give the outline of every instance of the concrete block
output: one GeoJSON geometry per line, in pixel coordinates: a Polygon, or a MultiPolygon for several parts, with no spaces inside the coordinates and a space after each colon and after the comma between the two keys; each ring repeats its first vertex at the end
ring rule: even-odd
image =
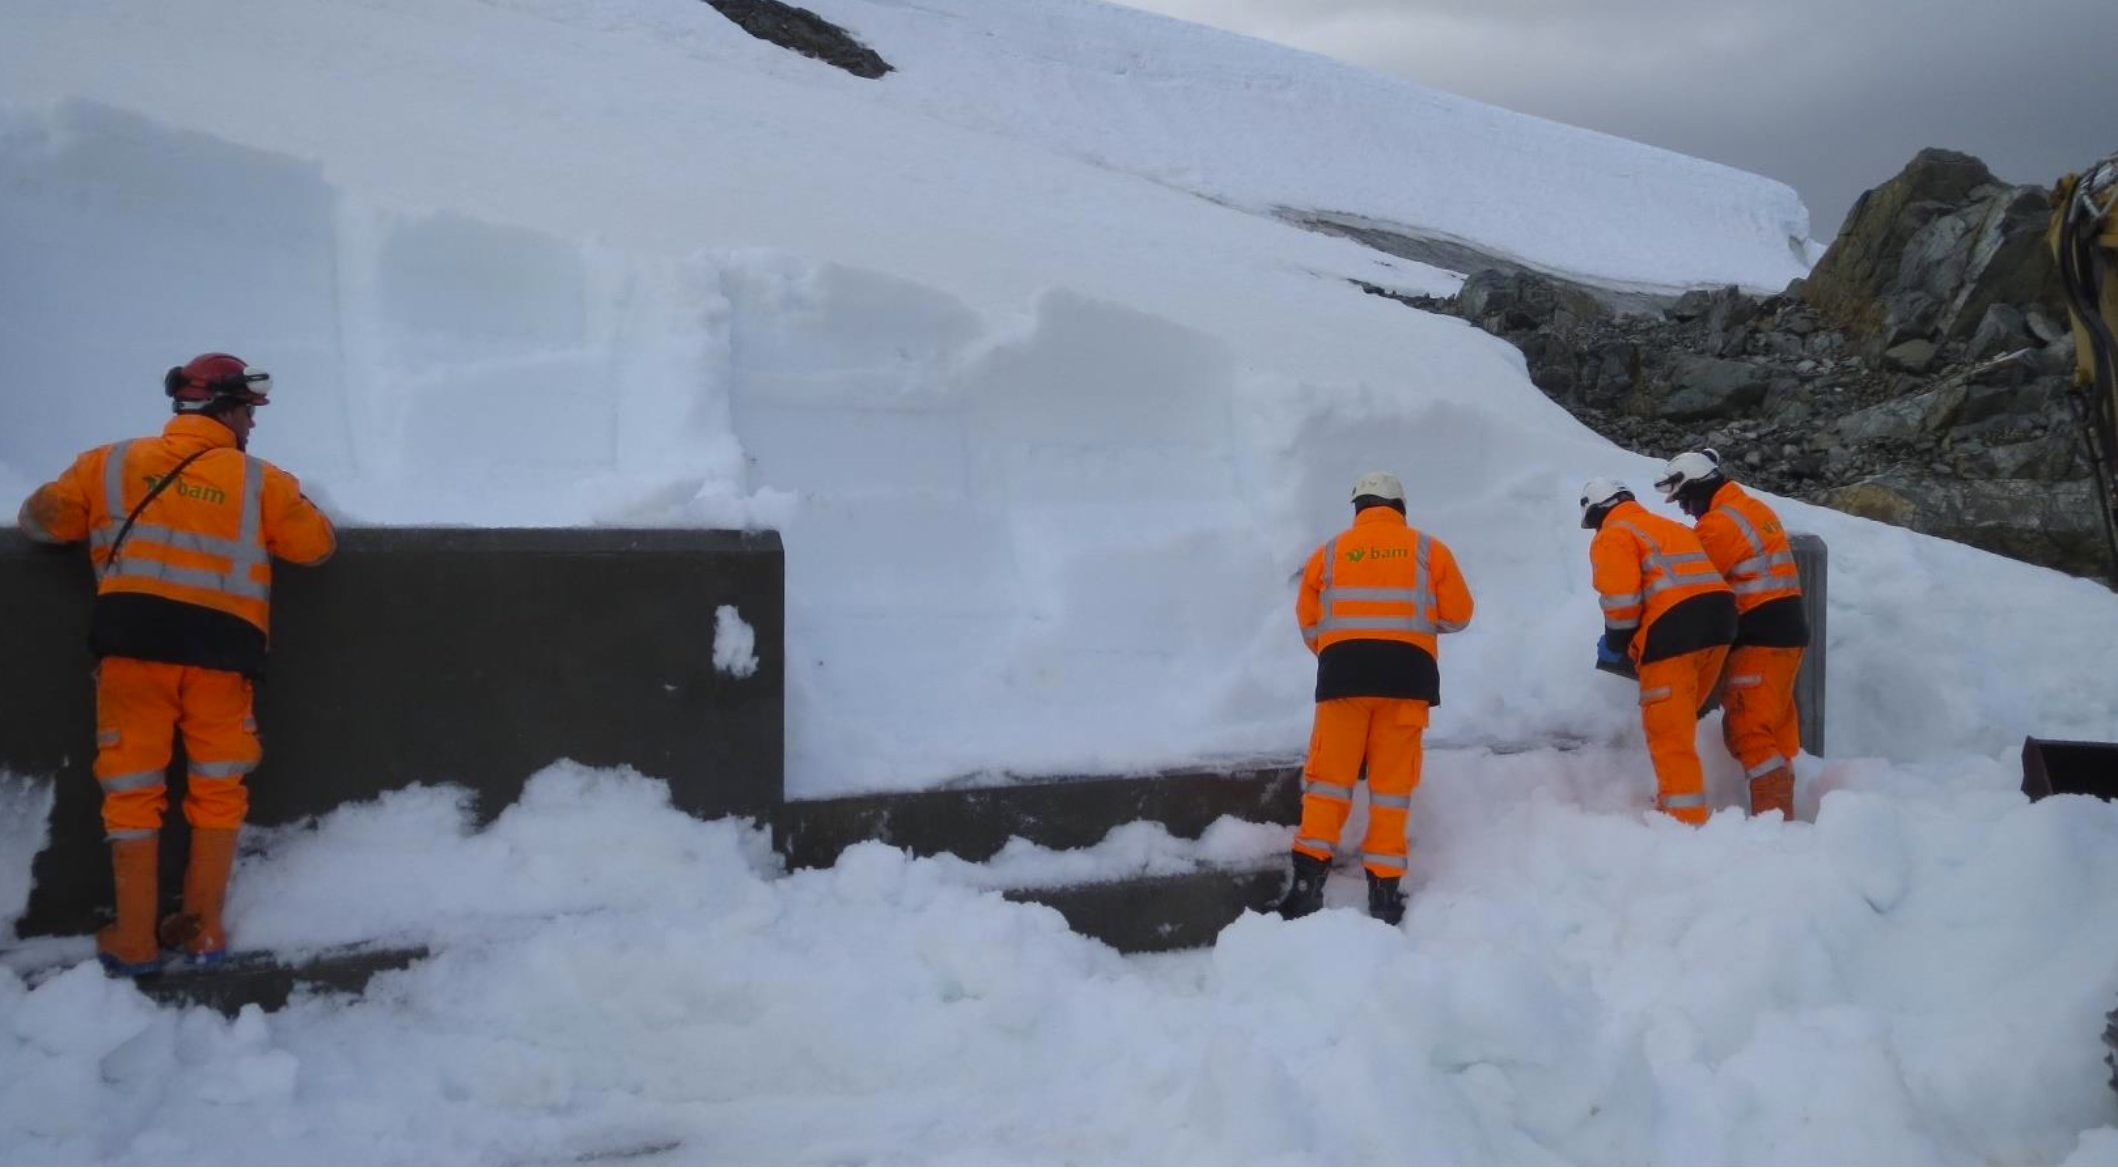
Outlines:
{"type": "Polygon", "coordinates": [[[1821,537],[1805,533],[1790,533],[1790,541],[1803,591],[1803,605],[1810,632],[1810,642],[1796,679],[1795,694],[1802,745],[1811,755],[1825,755],[1826,672],[1828,636],[1828,551],[1821,537]]]}
{"type": "Polygon", "coordinates": [[[1010,901],[1042,903],[1059,911],[1073,931],[1097,939],[1124,953],[1156,952],[1212,945],[1221,930],[1247,910],[1262,911],[1277,900],[1287,882],[1286,866],[1276,860],[1270,868],[1205,870],[1187,874],[1138,878],[1057,888],[1010,890],[1005,895],[1010,901]]]}
{"type": "Polygon", "coordinates": [[[268,1012],[283,1008],[297,990],[355,995],[363,993],[375,973],[403,969],[429,955],[425,946],[381,948],[344,948],[285,963],[270,961],[268,955],[252,962],[238,955],[222,965],[200,968],[176,967],[139,979],[135,984],[150,998],[166,1005],[202,1005],[234,1018],[244,1005],[255,1005],[268,1012]]]}
{"type": "MultiPolygon", "coordinates": [[[[266,756],[249,783],[254,824],[288,824],[413,783],[459,783],[475,790],[481,817],[490,818],[518,797],[527,776],[562,757],[597,766],[625,764],[669,782],[675,805],[695,815],[770,818],[783,798],[784,558],[778,534],[687,530],[354,529],[342,532],[340,554],[320,569],[275,572],[273,659],[256,700],[266,756]],[[713,667],[715,612],[728,604],[755,630],[758,671],[740,679],[713,667]]],[[[33,898],[17,929],[22,935],[84,932],[110,900],[110,880],[93,777],[94,720],[87,633],[92,584],[83,551],[41,548],[10,532],[0,534],[0,638],[9,666],[0,676],[0,769],[56,781],[50,843],[35,861],[33,898]]],[[[164,824],[164,892],[173,896],[184,851],[180,758],[172,767],[172,806],[164,824]]]]}
{"type": "Polygon", "coordinates": [[[1084,848],[1100,841],[1113,827],[1139,820],[1157,821],[1178,837],[1195,837],[1223,814],[1254,821],[1293,824],[1299,819],[1300,764],[1260,763],[1223,770],[1188,770],[1147,776],[1057,778],[996,787],[960,788],[788,802],[775,827],[775,844],[791,867],[827,867],[846,846],[876,839],[923,856],[948,853],[976,863],[989,859],[1015,836],[1052,849],[1084,848]]]}

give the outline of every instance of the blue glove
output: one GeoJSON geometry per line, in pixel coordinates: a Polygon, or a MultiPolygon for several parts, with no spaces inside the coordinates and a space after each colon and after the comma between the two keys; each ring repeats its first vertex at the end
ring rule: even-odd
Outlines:
{"type": "Polygon", "coordinates": [[[1619,634],[1608,631],[1597,640],[1597,660],[1599,666],[1629,666],[1627,646],[1618,642],[1619,634]]]}

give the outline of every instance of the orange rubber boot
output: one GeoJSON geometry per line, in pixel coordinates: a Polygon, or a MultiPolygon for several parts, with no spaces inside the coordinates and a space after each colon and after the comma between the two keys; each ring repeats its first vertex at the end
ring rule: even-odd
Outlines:
{"type": "Polygon", "coordinates": [[[155,973],[163,967],[163,956],[157,941],[155,922],[158,892],[158,833],[148,832],[138,836],[110,841],[115,889],[116,922],[97,933],[98,959],[110,974],[131,977],[155,973]]]}
{"type": "Polygon", "coordinates": [[[1793,799],[1795,779],[1791,768],[1779,767],[1749,782],[1751,810],[1753,817],[1778,809],[1785,820],[1792,821],[1794,817],[1793,799]]]}
{"type": "Polygon", "coordinates": [[[235,855],[238,829],[194,828],[192,835],[181,912],[164,919],[159,932],[163,945],[182,950],[194,963],[214,963],[226,957],[227,941],[222,922],[222,909],[235,855]]]}

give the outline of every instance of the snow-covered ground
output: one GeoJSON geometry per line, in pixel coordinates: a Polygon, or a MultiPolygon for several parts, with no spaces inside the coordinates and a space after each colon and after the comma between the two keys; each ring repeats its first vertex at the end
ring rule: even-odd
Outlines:
{"type": "MultiPolygon", "coordinates": [[[[1573,499],[1589,474],[1651,479],[1655,461],[1616,451],[1542,398],[1512,348],[1463,324],[1360,293],[1349,281],[1441,294],[1461,277],[1285,225],[1279,208],[1357,215],[1619,287],[1784,286],[1812,251],[1804,209],[1782,184],[1159,18],[1076,0],[818,0],[899,69],[870,83],[749,38],[698,0],[222,0],[212,6],[25,0],[0,10],[0,343],[14,373],[0,446],[0,498],[16,498],[82,448],[159,423],[159,371],[201,349],[226,348],[274,370],[280,388],[255,441],[343,517],[377,523],[775,525],[788,540],[790,789],[800,797],[926,785],[975,770],[1075,771],[1300,751],[1311,668],[1291,625],[1292,571],[1346,516],[1346,487],[1370,467],[1402,475],[1414,521],[1452,544],[1480,603],[1472,630],[1448,640],[1427,781],[1415,801],[1414,906],[1402,931],[1336,912],[1295,924],[1245,917],[1209,953],[1122,960],[994,886],[1258,858],[1285,846],[1277,829],[1226,823],[1195,845],[1137,825],[1083,855],[1018,849],[983,867],[862,848],[828,872],[780,875],[757,837],[669,812],[652,779],[556,767],[491,829],[471,835],[450,792],[417,789],[269,839],[239,872],[233,922],[245,944],[306,946],[374,936],[445,939],[439,954],[354,1004],[317,1001],[237,1022],[159,1009],[84,967],[30,988],[0,974],[0,1160],[406,1160],[2043,1161],[2118,1157],[2096,1035],[2118,985],[2116,815],[2081,798],[2024,804],[2013,757],[2024,735],[2118,739],[2118,602],[2099,587],[1830,512],[1786,509],[1831,546],[1830,759],[1802,762],[1803,825],[1721,818],[1699,832],[1652,820],[1631,690],[1588,669],[1598,621],[1573,499]]],[[[17,898],[36,833],[6,830],[0,892],[17,898]]],[[[1702,729],[1717,795],[1736,795],[1711,723],[1702,729]]]]}

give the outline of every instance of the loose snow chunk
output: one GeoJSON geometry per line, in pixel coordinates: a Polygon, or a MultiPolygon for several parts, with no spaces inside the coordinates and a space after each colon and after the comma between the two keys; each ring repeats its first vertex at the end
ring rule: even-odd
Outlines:
{"type": "Polygon", "coordinates": [[[755,630],[743,620],[733,605],[722,605],[717,608],[713,660],[715,669],[738,678],[747,678],[755,673],[759,664],[755,651],[755,630]]]}

